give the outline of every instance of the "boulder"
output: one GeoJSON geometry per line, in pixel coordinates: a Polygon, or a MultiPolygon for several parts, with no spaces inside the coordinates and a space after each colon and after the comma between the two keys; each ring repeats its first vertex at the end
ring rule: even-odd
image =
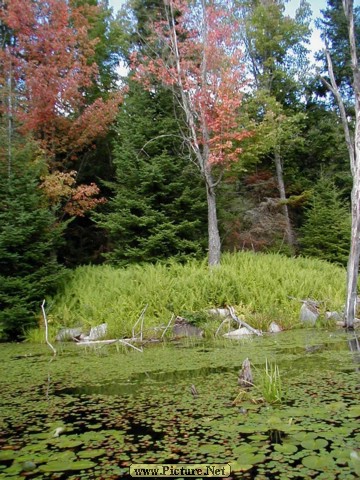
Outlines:
{"type": "Polygon", "coordinates": [[[332,320],[336,322],[340,322],[343,321],[344,317],[343,315],[336,311],[329,311],[325,313],[325,318],[328,320],[332,320]]]}
{"type": "Polygon", "coordinates": [[[201,329],[197,327],[190,324],[185,318],[181,317],[177,316],[179,317],[176,317],[175,322],[173,328],[173,335],[176,337],[203,337],[204,333],[201,329]]]}
{"type": "Polygon", "coordinates": [[[282,331],[282,329],[279,325],[274,322],[272,322],[269,327],[268,330],[269,333],[278,333],[282,331]]]}
{"type": "Polygon", "coordinates": [[[78,328],[64,328],[59,331],[55,338],[56,341],[70,341],[76,339],[77,339],[82,335],[82,331],[83,331],[81,327],[76,327],[78,328]]]}
{"type": "Polygon", "coordinates": [[[307,324],[312,325],[314,325],[319,316],[319,313],[318,308],[315,302],[308,301],[306,302],[304,301],[301,308],[300,313],[300,321],[307,324]]]}
{"type": "Polygon", "coordinates": [[[224,334],[223,337],[228,338],[240,338],[249,335],[253,335],[255,332],[250,331],[249,329],[245,327],[241,327],[241,328],[234,330],[224,334]]]}

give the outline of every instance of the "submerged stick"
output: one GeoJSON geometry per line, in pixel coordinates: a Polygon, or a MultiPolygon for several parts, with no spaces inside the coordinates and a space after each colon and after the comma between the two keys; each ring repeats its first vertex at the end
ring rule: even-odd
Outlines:
{"type": "MultiPolygon", "coordinates": [[[[135,346],[128,341],[124,339],[111,339],[107,340],[101,340],[85,341],[81,341],[75,344],[78,346],[101,346],[113,344],[118,343],[120,343],[130,347],[140,352],[143,352],[143,349],[135,346]]],[[[138,341],[138,339],[130,339],[133,341],[138,341]]]]}
{"type": "Polygon", "coordinates": [[[241,371],[239,372],[238,381],[238,385],[244,388],[249,388],[254,386],[253,382],[253,378],[251,368],[251,364],[248,358],[246,358],[243,362],[241,371]]]}
{"type": "Polygon", "coordinates": [[[225,318],[221,323],[217,329],[215,333],[215,337],[216,337],[224,324],[227,323],[229,324],[230,323],[230,319],[229,318],[225,318]]]}
{"type": "Polygon", "coordinates": [[[50,342],[48,338],[48,323],[44,306],[45,306],[45,299],[44,299],[41,306],[43,316],[45,325],[45,338],[46,342],[53,352],[53,353],[55,357],[57,353],[56,350],[50,342]]]}

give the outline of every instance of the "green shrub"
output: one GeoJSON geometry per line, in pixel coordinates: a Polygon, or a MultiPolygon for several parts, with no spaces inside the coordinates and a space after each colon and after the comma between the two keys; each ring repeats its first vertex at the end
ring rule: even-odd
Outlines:
{"type": "MultiPolygon", "coordinates": [[[[344,268],[317,259],[297,258],[290,258],[276,254],[256,254],[248,251],[234,254],[224,254],[220,268],[209,269],[206,262],[193,261],[183,264],[131,266],[127,268],[118,268],[106,265],[100,266],[83,266],[69,273],[54,300],[53,308],[49,312],[56,323],[68,326],[83,324],[88,326],[108,322],[110,337],[131,336],[132,327],[143,309],[147,304],[144,327],[150,332],[153,327],[167,324],[173,314],[185,316],[184,312],[191,316],[190,320],[197,320],[209,308],[233,305],[239,315],[244,314],[245,318],[254,328],[266,329],[272,320],[285,327],[292,327],[298,323],[300,303],[290,297],[302,299],[313,298],[324,303],[327,309],[334,310],[341,308],[345,295],[345,281],[346,273],[344,268]]],[[[220,322],[214,320],[216,329],[220,322]]]]}

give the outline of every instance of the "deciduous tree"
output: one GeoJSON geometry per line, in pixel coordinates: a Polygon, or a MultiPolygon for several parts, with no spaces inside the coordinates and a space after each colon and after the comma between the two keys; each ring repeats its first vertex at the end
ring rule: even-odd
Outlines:
{"type": "Polygon", "coordinates": [[[208,243],[209,265],[217,265],[220,261],[221,246],[218,225],[216,203],[216,188],[221,180],[223,169],[230,163],[238,160],[241,153],[241,141],[250,133],[239,126],[239,109],[242,99],[242,91],[245,85],[244,71],[239,39],[236,35],[238,26],[227,2],[208,2],[204,0],[191,2],[184,0],[164,0],[165,16],[152,24],[154,52],[154,56],[144,55],[140,52],[134,52],[132,59],[137,77],[150,91],[153,87],[153,79],[172,89],[184,113],[187,129],[181,133],[205,182],[208,208],[208,243]]]}
{"type": "MultiPolygon", "coordinates": [[[[89,148],[95,139],[105,135],[108,127],[115,117],[121,96],[117,92],[104,101],[100,96],[90,102],[86,93],[97,80],[99,74],[97,65],[93,61],[97,40],[89,38],[89,17],[99,11],[97,7],[85,3],[77,5],[75,1],[51,0],[45,2],[38,0],[4,0],[0,6],[0,22],[7,27],[7,37],[12,40],[4,43],[0,53],[1,72],[0,85],[7,88],[1,106],[3,118],[12,118],[12,128],[16,127],[24,136],[30,135],[38,141],[47,157],[47,163],[51,174],[58,169],[63,172],[68,169],[68,162],[84,149],[89,148]],[[7,101],[11,91],[11,102],[7,101]]],[[[84,207],[88,196],[84,195],[82,199],[84,207]]]]}

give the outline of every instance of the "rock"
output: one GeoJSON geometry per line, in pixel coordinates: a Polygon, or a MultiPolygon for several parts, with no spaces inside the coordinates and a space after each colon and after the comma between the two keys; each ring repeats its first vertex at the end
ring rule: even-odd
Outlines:
{"type": "Polygon", "coordinates": [[[59,331],[55,338],[56,341],[69,341],[79,337],[82,333],[82,328],[80,327],[76,327],[78,328],[64,328],[59,331]]]}
{"type": "Polygon", "coordinates": [[[332,320],[336,322],[344,321],[343,320],[343,315],[336,311],[330,312],[330,311],[325,313],[325,318],[328,320],[332,320]]]}
{"type": "Polygon", "coordinates": [[[307,324],[314,325],[319,316],[319,312],[315,302],[309,301],[303,303],[300,312],[300,321],[307,324]]]}
{"type": "Polygon", "coordinates": [[[230,338],[240,338],[244,336],[251,335],[255,334],[254,333],[245,327],[241,327],[241,328],[234,330],[224,334],[223,337],[230,338]]]}
{"type": "Polygon", "coordinates": [[[203,337],[204,333],[201,329],[197,327],[190,324],[185,318],[181,317],[177,316],[179,317],[176,317],[175,322],[173,329],[173,335],[176,337],[203,337]]]}
{"type": "Polygon", "coordinates": [[[269,333],[278,333],[282,331],[282,329],[279,325],[274,322],[272,322],[269,327],[268,330],[269,333]]]}
{"type": "Polygon", "coordinates": [[[107,331],[107,323],[104,323],[97,326],[91,328],[89,335],[87,336],[82,337],[83,342],[84,341],[91,341],[98,340],[102,338],[106,335],[107,331]]]}

